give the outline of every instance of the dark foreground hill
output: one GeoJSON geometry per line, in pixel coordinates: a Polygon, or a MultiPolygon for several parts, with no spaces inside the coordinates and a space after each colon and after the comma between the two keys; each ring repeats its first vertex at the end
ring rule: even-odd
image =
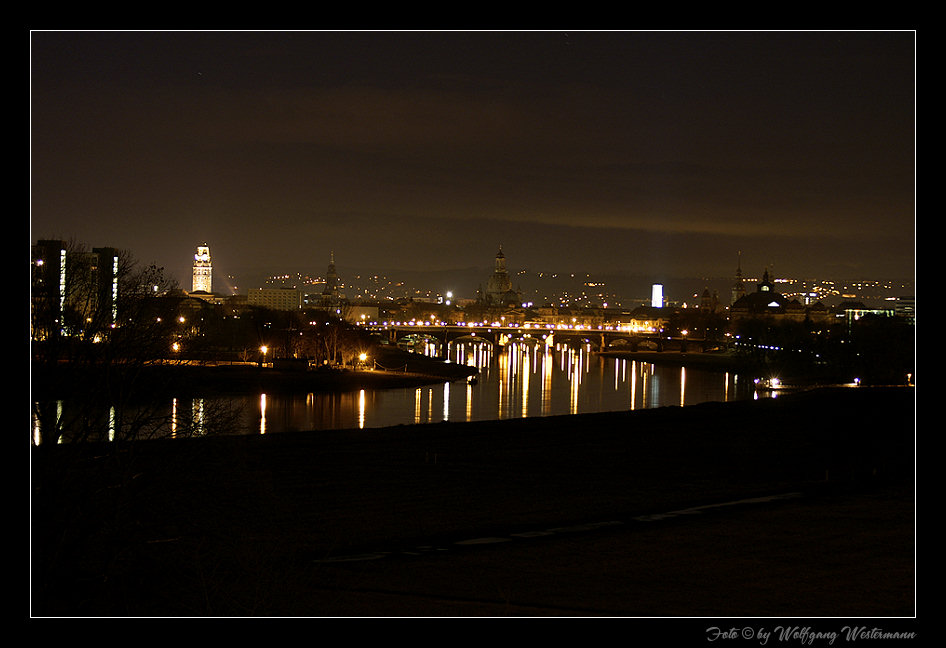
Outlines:
{"type": "Polygon", "coordinates": [[[861,388],[812,391],[766,400],[522,420],[141,442],[127,446],[60,446],[32,448],[31,616],[385,616],[910,617],[915,613],[915,394],[911,388],[861,388]]]}

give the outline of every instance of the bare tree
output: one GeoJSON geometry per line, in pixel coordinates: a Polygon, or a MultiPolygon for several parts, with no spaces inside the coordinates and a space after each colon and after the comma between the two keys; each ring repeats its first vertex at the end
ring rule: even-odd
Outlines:
{"type": "Polygon", "coordinates": [[[72,243],[66,251],[66,278],[59,299],[61,307],[43,308],[34,297],[32,356],[32,402],[34,425],[33,443],[53,443],[65,440],[134,440],[166,434],[170,424],[178,436],[208,432],[209,417],[205,416],[194,422],[168,408],[180,376],[172,370],[180,361],[172,345],[187,344],[191,329],[182,329],[179,320],[180,297],[176,296],[174,283],[160,267],[139,265],[129,254],[120,251],[88,252],[72,243]]]}
{"type": "Polygon", "coordinates": [[[319,366],[326,365],[334,366],[338,364],[347,365],[353,364],[357,355],[369,347],[370,343],[361,331],[337,315],[334,310],[330,312],[318,310],[305,313],[301,316],[298,330],[294,338],[293,352],[299,357],[306,357],[319,366]]]}
{"type": "Polygon", "coordinates": [[[213,434],[218,428],[230,426],[237,412],[228,406],[184,398],[177,410],[169,405],[182,385],[172,344],[187,344],[194,327],[183,328],[178,318],[181,300],[162,268],[138,265],[128,254],[102,250],[92,254],[73,246],[56,250],[56,261],[64,260],[48,277],[35,277],[31,329],[31,404],[33,427],[31,434],[31,591],[39,609],[54,610],[59,591],[68,591],[77,578],[104,582],[121,573],[121,557],[109,548],[127,546],[129,534],[140,526],[134,503],[152,487],[149,476],[177,468],[181,458],[148,460],[148,445],[139,441],[172,433],[177,436],[213,434]],[[50,277],[55,284],[48,290],[50,277]]]}

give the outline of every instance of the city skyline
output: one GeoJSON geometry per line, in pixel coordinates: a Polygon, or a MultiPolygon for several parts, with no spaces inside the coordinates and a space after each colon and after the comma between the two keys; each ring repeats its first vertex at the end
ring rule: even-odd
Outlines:
{"type": "Polygon", "coordinates": [[[208,240],[219,273],[242,272],[249,267],[321,269],[332,250],[345,265],[408,271],[487,267],[500,244],[515,255],[517,267],[664,276],[731,276],[740,250],[756,272],[770,266],[783,275],[908,278],[915,269],[915,33],[908,31],[850,32],[32,32],[31,37],[31,238],[64,238],[127,249],[143,262],[160,264],[185,283],[194,243],[208,240]]]}
{"type": "MultiPolygon", "coordinates": [[[[766,268],[756,272],[743,269],[740,259],[729,277],[679,277],[663,281],[647,275],[610,275],[546,271],[514,267],[508,268],[512,286],[522,295],[522,302],[537,306],[556,306],[568,308],[601,307],[623,308],[651,301],[651,289],[656,283],[665,287],[668,305],[697,305],[704,291],[727,302],[738,275],[750,292],[767,274],[782,294],[805,301],[814,299],[833,306],[845,301],[858,300],[877,306],[891,301],[913,296],[915,287],[912,281],[862,279],[849,281],[837,281],[829,277],[816,278],[780,276],[766,268]]],[[[346,289],[346,299],[354,303],[392,303],[405,299],[439,302],[446,299],[456,302],[479,301],[493,271],[484,267],[463,269],[447,273],[423,272],[388,273],[352,268],[337,275],[338,284],[346,289]]],[[[224,293],[243,294],[262,288],[295,288],[302,293],[322,291],[327,275],[324,268],[309,272],[285,272],[224,278],[224,293]]],[[[332,269],[338,272],[333,257],[332,269]]]]}

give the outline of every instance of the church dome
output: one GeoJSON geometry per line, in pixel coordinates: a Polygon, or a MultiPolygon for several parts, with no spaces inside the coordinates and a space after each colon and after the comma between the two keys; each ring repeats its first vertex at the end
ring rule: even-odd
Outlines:
{"type": "Polygon", "coordinates": [[[514,290],[505,265],[505,257],[501,246],[495,258],[494,271],[487,281],[485,293],[483,297],[488,304],[499,305],[518,305],[520,301],[518,292],[514,290]]]}

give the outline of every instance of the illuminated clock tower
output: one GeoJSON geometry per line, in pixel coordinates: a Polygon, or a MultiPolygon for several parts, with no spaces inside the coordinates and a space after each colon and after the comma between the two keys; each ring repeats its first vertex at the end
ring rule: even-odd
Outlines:
{"type": "Polygon", "coordinates": [[[204,244],[197,247],[197,252],[194,257],[193,274],[193,292],[201,291],[208,293],[212,293],[212,269],[211,258],[208,245],[204,244]]]}

